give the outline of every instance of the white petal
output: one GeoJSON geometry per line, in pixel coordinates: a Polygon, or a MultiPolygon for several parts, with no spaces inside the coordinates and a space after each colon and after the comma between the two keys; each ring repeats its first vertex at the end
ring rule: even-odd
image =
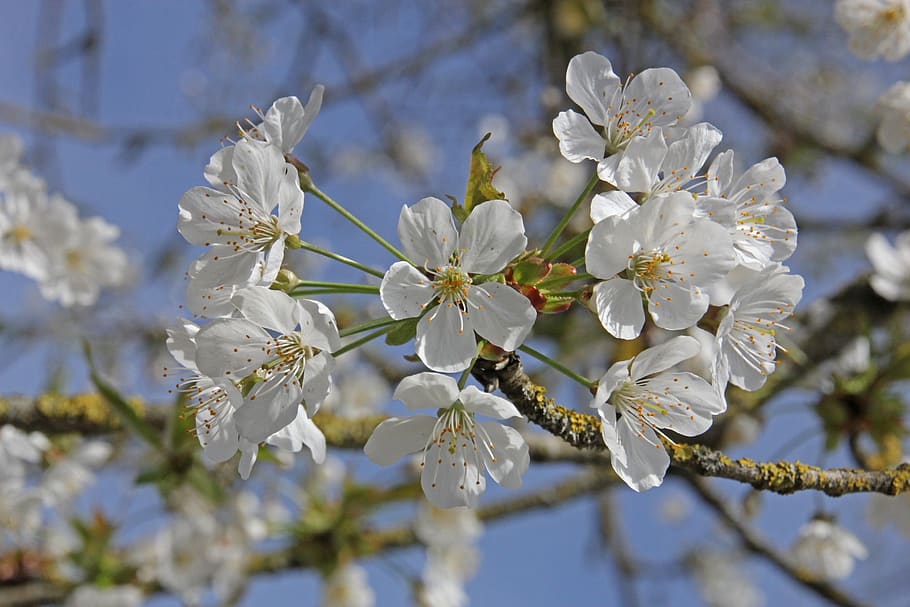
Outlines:
{"type": "Polygon", "coordinates": [[[269,444],[291,452],[299,452],[305,444],[310,450],[314,461],[318,464],[324,463],[326,451],[326,444],[324,435],[309,417],[303,407],[299,405],[296,417],[292,423],[269,437],[266,441],[269,444]]]}
{"type": "Polygon", "coordinates": [[[261,142],[244,139],[238,142],[234,147],[233,166],[238,178],[237,187],[247,197],[245,201],[268,215],[277,205],[282,182],[286,179],[286,164],[282,152],[277,148],[261,142]]]}
{"type": "Polygon", "coordinates": [[[253,443],[241,438],[240,450],[241,448],[241,457],[238,463],[238,472],[243,480],[248,480],[254,465],[258,458],[259,447],[258,443],[253,443]]]}
{"type": "Polygon", "coordinates": [[[638,207],[637,203],[625,192],[621,191],[611,191],[602,194],[598,194],[592,199],[590,215],[593,222],[597,223],[609,217],[623,215],[633,209],[638,207]]]}
{"type": "Polygon", "coordinates": [[[622,278],[615,278],[596,284],[593,290],[593,301],[597,311],[598,318],[605,329],[613,336],[622,339],[634,339],[639,335],[644,324],[645,316],[640,292],[635,287],[632,281],[622,278]]]}
{"type": "Polygon", "coordinates": [[[570,60],[566,74],[566,90],[570,99],[580,106],[593,123],[604,125],[610,111],[607,107],[607,103],[621,84],[619,77],[613,72],[611,63],[607,58],[593,52],[589,51],[575,56],[570,60]]]}
{"type": "Polygon", "coordinates": [[[405,253],[414,263],[420,266],[434,267],[448,265],[449,259],[457,244],[458,238],[451,211],[446,203],[436,198],[430,197],[421,200],[410,207],[402,206],[398,224],[398,235],[405,253]]]}
{"type": "Polygon", "coordinates": [[[443,445],[431,444],[424,457],[424,465],[421,474],[421,484],[428,501],[440,508],[449,508],[462,506],[476,507],[480,496],[485,489],[486,483],[485,477],[476,465],[474,458],[464,459],[465,449],[457,449],[451,454],[447,442],[443,445]]]}
{"type": "Polygon", "coordinates": [[[523,417],[514,404],[505,399],[481,391],[474,386],[467,386],[460,394],[458,398],[462,403],[467,411],[489,417],[495,419],[506,419],[516,417],[523,417]]]}
{"type": "Polygon", "coordinates": [[[246,439],[258,444],[294,421],[301,398],[301,390],[296,381],[284,381],[283,375],[279,374],[254,386],[246,397],[244,404],[235,413],[234,418],[239,434],[246,439]]]}
{"type": "Polygon", "coordinates": [[[277,194],[279,226],[282,231],[288,234],[298,235],[301,229],[301,217],[304,204],[304,194],[300,187],[297,169],[289,163],[285,163],[283,177],[279,182],[279,189],[277,194]]]}
{"type": "Polygon", "coordinates": [[[667,150],[667,146],[661,131],[655,130],[645,137],[634,137],[622,153],[610,180],[615,185],[621,190],[632,192],[649,192],[658,182],[658,173],[667,150]]]}
{"type": "Polygon", "coordinates": [[[294,332],[297,323],[295,314],[297,307],[297,301],[284,292],[270,289],[266,287],[249,287],[237,291],[231,300],[245,318],[255,324],[282,334],[289,334],[294,332]]]}
{"type": "Polygon", "coordinates": [[[606,142],[602,135],[597,132],[587,118],[573,111],[569,110],[560,113],[553,121],[553,131],[559,141],[560,150],[563,156],[571,162],[578,163],[588,159],[598,161],[602,159],[605,154],[606,142]]]}
{"type": "MultiPolygon", "coordinates": [[[[589,235],[585,251],[586,267],[591,274],[598,278],[607,279],[626,269],[629,261],[629,256],[636,251],[638,241],[634,221],[634,217],[639,214],[644,207],[633,209],[621,216],[607,217],[593,226],[589,235]]],[[[645,206],[650,206],[658,201],[654,201],[645,206]]]]}
{"type": "Polygon", "coordinates": [[[655,374],[670,368],[681,362],[698,354],[700,347],[698,340],[689,336],[677,336],[662,343],[647,349],[635,356],[631,363],[630,376],[633,381],[655,374]]]}
{"type": "Polygon", "coordinates": [[[513,428],[505,426],[496,422],[484,422],[480,425],[492,441],[490,452],[480,446],[486,468],[494,480],[502,486],[511,489],[516,489],[521,486],[523,474],[527,471],[530,462],[529,447],[519,432],[513,428]]]}
{"type": "Polygon", "coordinates": [[[681,330],[694,326],[707,310],[710,303],[710,298],[707,291],[696,287],[686,286],[675,283],[661,283],[652,292],[648,300],[648,309],[656,325],[662,328],[672,330],[681,330]]]}
{"type": "Polygon", "coordinates": [[[314,415],[331,390],[332,382],[331,374],[335,365],[334,358],[327,352],[323,351],[307,361],[304,370],[302,389],[302,396],[306,409],[310,415],[314,415]]]}
{"type": "Polygon", "coordinates": [[[537,317],[537,313],[527,298],[505,284],[492,282],[468,288],[468,301],[472,308],[467,317],[473,325],[474,330],[482,337],[505,350],[514,351],[527,337],[537,317]]]}
{"type": "Polygon", "coordinates": [[[635,491],[640,492],[659,486],[662,482],[670,463],[669,457],[655,433],[650,427],[645,427],[643,434],[639,434],[638,430],[631,427],[629,423],[635,423],[624,419],[618,423],[618,435],[625,453],[625,462],[620,458],[613,457],[611,462],[614,469],[627,485],[635,491]]]}
{"type": "Polygon", "coordinates": [[[195,418],[196,435],[203,449],[203,456],[206,461],[212,463],[224,462],[234,456],[239,446],[239,438],[237,429],[233,419],[234,407],[228,402],[223,402],[217,410],[217,414],[213,416],[206,410],[198,411],[195,418]]]}
{"type": "Polygon", "coordinates": [[[418,323],[416,334],[415,349],[422,362],[432,370],[445,373],[459,372],[468,367],[476,351],[476,341],[472,324],[469,315],[464,315],[456,305],[443,303],[432,310],[418,323]]]}
{"type": "Polygon", "coordinates": [[[413,417],[405,418],[392,417],[379,424],[374,430],[364,447],[364,451],[370,460],[377,465],[384,466],[390,465],[407,455],[423,450],[432,433],[437,419],[435,416],[419,415],[413,417]]]}
{"type": "Polygon", "coordinates": [[[623,92],[623,101],[632,101],[623,120],[634,123],[645,120],[647,126],[670,126],[687,114],[691,106],[691,92],[675,71],[669,68],[651,68],[643,71],[634,77],[623,92]],[[645,117],[653,111],[650,118],[645,117]]]}
{"type": "Polygon", "coordinates": [[[204,177],[211,185],[217,188],[223,187],[226,182],[231,183],[236,183],[237,177],[232,165],[234,146],[230,145],[222,148],[212,155],[209,162],[204,169],[204,177]]]}
{"type": "MultiPolygon", "coordinates": [[[[589,406],[594,407],[602,407],[608,404],[608,401],[612,393],[623,384],[630,379],[630,375],[629,371],[631,360],[615,362],[602,377],[598,382],[595,394],[589,406]]],[[[615,425],[615,413],[611,415],[614,418],[612,423],[615,425]]]]}
{"type": "Polygon", "coordinates": [[[271,337],[255,324],[243,319],[217,319],[202,327],[196,337],[197,349],[197,365],[202,373],[214,378],[226,375],[237,382],[268,360],[268,356],[263,350],[263,346],[271,337]]]}
{"type": "Polygon", "coordinates": [[[340,348],[340,339],[336,321],[334,315],[328,307],[321,302],[305,299],[298,299],[295,314],[296,318],[295,324],[300,326],[299,330],[303,344],[325,351],[332,352],[340,348]]]}
{"type": "Polygon", "coordinates": [[[511,207],[508,202],[501,200],[489,200],[474,208],[462,226],[459,247],[461,251],[461,267],[467,272],[474,274],[491,274],[502,271],[508,263],[524,251],[527,243],[521,214],[511,207]]]}
{"type": "Polygon", "coordinates": [[[200,328],[194,323],[188,320],[180,319],[173,325],[166,330],[167,336],[166,345],[169,352],[174,359],[181,365],[187,369],[192,370],[196,370],[196,365],[195,361],[196,353],[196,348],[195,337],[200,328]]]}
{"type": "Polygon", "coordinates": [[[198,185],[184,193],[178,204],[178,231],[189,243],[199,246],[209,246],[213,244],[222,244],[236,240],[236,227],[240,219],[237,211],[239,203],[234,195],[198,185]]]}
{"type": "Polygon", "coordinates": [[[402,401],[410,410],[448,408],[459,398],[459,391],[456,381],[451,377],[437,373],[425,372],[406,377],[400,382],[393,394],[393,398],[402,401]]]}
{"type": "Polygon", "coordinates": [[[386,273],[380,285],[380,297],[387,312],[393,319],[398,320],[419,316],[427,304],[433,299],[434,293],[431,281],[409,263],[402,260],[393,264],[386,273]]]}
{"type": "Polygon", "coordinates": [[[669,183],[682,186],[694,178],[713,150],[720,142],[722,138],[721,131],[709,123],[699,123],[685,129],[685,137],[670,144],[662,167],[665,179],[671,176],[666,175],[675,171],[679,178],[669,183]]]}
{"type": "Polygon", "coordinates": [[[712,416],[722,413],[726,408],[726,404],[718,395],[714,388],[704,380],[692,373],[669,373],[660,375],[647,382],[648,389],[661,396],[661,404],[665,405],[661,411],[648,418],[655,427],[667,428],[685,436],[696,436],[706,431],[712,425],[712,416]]]}

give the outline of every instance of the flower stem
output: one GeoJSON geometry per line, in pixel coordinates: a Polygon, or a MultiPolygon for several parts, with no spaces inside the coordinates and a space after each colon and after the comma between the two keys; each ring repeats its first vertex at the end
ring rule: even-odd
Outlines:
{"type": "Polygon", "coordinates": [[[526,345],[521,345],[518,350],[526,353],[551,367],[589,389],[595,388],[597,383],[581,375],[576,373],[564,365],[536,350],[526,345]]]}
{"type": "Polygon", "coordinates": [[[350,266],[382,279],[384,277],[384,273],[380,271],[362,264],[354,260],[332,252],[307,242],[298,239],[293,248],[298,248],[310,251],[350,266]]]}
{"type": "Polygon", "coordinates": [[[566,282],[573,282],[578,280],[582,280],[594,277],[588,273],[580,273],[569,277],[563,276],[543,280],[533,286],[537,288],[546,287],[548,284],[552,284],[566,282]]]}
{"type": "Polygon", "coordinates": [[[409,259],[400,251],[348,211],[340,204],[323,192],[313,183],[308,174],[300,171],[300,185],[304,190],[313,194],[364,232],[400,260],[411,263],[409,259]]]}
{"type": "Polygon", "coordinates": [[[584,265],[586,261],[586,257],[582,257],[578,259],[573,261],[570,265],[577,268],[580,267],[584,265]]]}
{"type": "Polygon", "coordinates": [[[484,340],[479,340],[476,351],[468,367],[462,373],[458,381],[458,387],[461,391],[465,386],[473,368],[482,350],[486,343],[484,340]]]}
{"type": "Polygon", "coordinates": [[[552,259],[556,259],[587,239],[590,232],[590,228],[578,234],[559,247],[554,251],[551,254],[552,259]]]}
{"type": "Polygon", "coordinates": [[[344,337],[376,328],[389,326],[397,323],[400,321],[389,318],[379,318],[343,329],[339,333],[340,337],[344,337]]]}
{"type": "Polygon", "coordinates": [[[347,352],[357,348],[387,333],[392,329],[391,325],[386,327],[383,327],[367,335],[344,346],[332,353],[332,357],[337,357],[347,352]]]}
{"type": "Polygon", "coordinates": [[[549,250],[555,243],[579,207],[593,190],[599,179],[596,171],[589,180],[586,187],[560,221],[548,238],[543,246],[541,255],[546,258],[549,250]]]}
{"type": "Polygon", "coordinates": [[[350,293],[379,294],[379,287],[371,285],[366,285],[318,281],[301,280],[289,291],[289,295],[296,296],[305,292],[316,290],[325,293],[350,293]]]}

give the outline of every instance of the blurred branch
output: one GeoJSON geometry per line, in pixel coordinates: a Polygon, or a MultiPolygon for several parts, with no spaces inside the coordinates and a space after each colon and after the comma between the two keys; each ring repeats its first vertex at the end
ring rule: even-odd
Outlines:
{"type": "Polygon", "coordinates": [[[703,501],[713,509],[736,534],[750,551],[764,558],[793,581],[801,585],[834,604],[844,607],[859,607],[864,604],[850,597],[829,583],[813,578],[790,563],[788,559],[742,521],[728,504],[726,500],[712,491],[705,480],[692,475],[686,475],[686,478],[703,501]]]}

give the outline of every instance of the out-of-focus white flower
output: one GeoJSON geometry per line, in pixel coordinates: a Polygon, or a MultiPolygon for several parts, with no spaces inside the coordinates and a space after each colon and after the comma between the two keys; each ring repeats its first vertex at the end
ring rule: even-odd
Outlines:
{"type": "Polygon", "coordinates": [[[322,606],[327,607],[372,607],[375,603],[375,594],[370,586],[366,572],[363,568],[353,563],[349,563],[335,569],[325,581],[323,588],[322,606]]]}
{"type": "Polygon", "coordinates": [[[848,43],[851,52],[864,59],[873,59],[881,57],[889,61],[898,61],[910,51],[910,0],[838,0],[835,6],[835,18],[838,23],[847,33],[849,37],[848,43]]]}
{"type": "Polygon", "coordinates": [[[87,488],[95,480],[95,470],[105,463],[111,455],[112,449],[110,444],[96,440],[89,440],[81,443],[59,460],[53,463],[45,472],[41,480],[40,490],[46,504],[59,508],[68,507],[74,497],[87,488]]]}
{"type": "Polygon", "coordinates": [[[58,196],[48,197],[44,195],[30,196],[20,193],[8,193],[0,205],[0,268],[21,273],[35,280],[45,280],[49,276],[51,268],[51,251],[58,247],[58,239],[66,239],[69,232],[75,229],[79,222],[75,206],[58,196]]]}
{"type": "Polygon", "coordinates": [[[703,65],[693,69],[683,77],[692,95],[692,104],[685,118],[685,123],[692,124],[700,120],[703,114],[704,105],[716,97],[722,86],[719,74],[716,68],[710,65],[703,65]]]}
{"type": "Polygon", "coordinates": [[[471,544],[482,534],[483,526],[473,509],[467,508],[457,508],[445,509],[439,508],[428,502],[421,502],[418,509],[414,527],[418,539],[427,546],[447,546],[455,544],[471,544]]]}
{"type": "Polygon", "coordinates": [[[376,414],[378,405],[388,400],[391,395],[391,388],[388,381],[370,365],[358,359],[355,350],[338,359],[335,373],[338,378],[334,384],[333,389],[323,404],[323,408],[339,416],[353,419],[376,414]]]}
{"type": "Polygon", "coordinates": [[[893,84],[879,99],[878,104],[881,114],[881,121],[877,130],[877,139],[880,145],[889,153],[896,154],[903,152],[910,146],[910,82],[903,81],[893,84]]]}
{"type": "Polygon", "coordinates": [[[501,272],[511,260],[523,252],[527,243],[521,215],[504,200],[491,200],[477,206],[463,223],[460,236],[456,230],[451,211],[442,200],[426,197],[411,207],[403,206],[397,229],[405,253],[418,267],[404,261],[394,263],[386,273],[380,286],[380,296],[389,315],[396,320],[420,317],[416,332],[416,352],[424,364],[435,371],[458,372],[468,367],[477,351],[475,332],[487,341],[511,352],[522,344],[538,316],[528,299],[507,285],[491,280],[477,285],[471,275],[490,275],[501,272]]]}
{"type": "Polygon", "coordinates": [[[30,197],[44,194],[46,185],[43,180],[21,165],[22,143],[21,139],[15,135],[2,135],[0,139],[0,198],[5,194],[8,197],[15,194],[23,195],[30,197]]]}
{"type": "Polygon", "coordinates": [[[28,434],[11,425],[4,425],[0,430],[0,489],[9,484],[20,486],[24,483],[26,471],[26,463],[36,464],[41,460],[42,452],[48,448],[49,443],[46,437],[38,431],[28,434]]]}
{"type": "Polygon", "coordinates": [[[810,572],[819,579],[834,580],[845,578],[853,571],[856,559],[865,559],[868,555],[866,548],[856,536],[824,518],[816,517],[800,529],[799,534],[790,551],[792,557],[800,567],[810,572]]]}
{"type": "Polygon", "coordinates": [[[601,419],[602,436],[610,452],[613,469],[634,491],[644,491],[661,484],[670,460],[658,436],[662,429],[668,429],[685,436],[695,436],[704,432],[711,426],[712,416],[725,412],[726,404],[709,383],[691,373],[663,373],[676,364],[698,353],[698,341],[691,337],[680,336],[641,352],[632,359],[615,363],[602,377],[590,406],[596,408],[601,419]]]}
{"type": "Polygon", "coordinates": [[[469,603],[464,588],[465,583],[476,571],[480,559],[477,550],[472,546],[464,544],[454,544],[445,546],[433,546],[427,549],[427,561],[422,577],[422,582],[416,598],[419,607],[464,607],[469,603]]]}
{"type": "Polygon", "coordinates": [[[507,400],[482,392],[472,385],[460,390],[452,377],[429,372],[406,377],[398,386],[393,396],[412,410],[430,408],[437,410],[437,416],[417,415],[407,418],[392,417],[378,425],[364,447],[365,454],[375,463],[386,467],[408,454],[423,451],[421,482],[425,495],[435,505],[441,508],[476,505],[486,486],[484,467],[496,482],[507,488],[518,488],[529,465],[529,448],[523,437],[514,429],[496,422],[478,422],[474,419],[477,414],[501,420],[522,416],[513,404],[507,400]]]}
{"type": "Polygon", "coordinates": [[[871,234],[866,243],[866,252],[874,268],[874,272],[870,279],[871,286],[880,296],[891,301],[910,300],[910,231],[906,231],[897,236],[894,246],[890,245],[885,236],[879,233],[871,234]]]}
{"type": "Polygon", "coordinates": [[[701,594],[708,607],[761,607],[764,603],[763,595],[759,589],[741,568],[737,559],[728,554],[724,554],[704,549],[700,549],[688,555],[687,564],[698,585],[701,594]]]}
{"type": "Polygon", "coordinates": [[[143,594],[139,588],[128,585],[101,587],[90,585],[82,585],[69,595],[65,603],[64,607],[141,607],[143,600],[143,594]]]}

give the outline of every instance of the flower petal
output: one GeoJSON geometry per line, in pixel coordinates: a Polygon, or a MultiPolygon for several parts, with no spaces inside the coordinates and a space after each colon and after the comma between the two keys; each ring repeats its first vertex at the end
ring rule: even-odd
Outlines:
{"type": "MultiPolygon", "coordinates": [[[[631,209],[628,213],[606,218],[596,223],[592,228],[589,235],[586,247],[585,255],[587,271],[598,278],[607,279],[626,269],[629,262],[629,256],[636,251],[638,241],[634,222],[635,218],[645,207],[631,209]]],[[[646,207],[654,204],[658,201],[652,201],[646,207]]]]}
{"type": "Polygon", "coordinates": [[[477,468],[476,457],[465,458],[465,449],[456,448],[454,453],[450,452],[447,440],[443,445],[431,444],[424,456],[421,478],[421,485],[428,500],[439,508],[449,508],[462,506],[476,507],[480,496],[485,489],[486,480],[481,470],[477,468]]]}
{"type": "Polygon", "coordinates": [[[239,202],[233,194],[222,192],[206,187],[198,186],[190,189],[182,195],[178,204],[178,231],[190,244],[201,246],[209,246],[213,244],[225,244],[236,240],[236,229],[239,219],[238,208],[239,202]]]}
{"type": "Polygon", "coordinates": [[[482,337],[505,350],[513,351],[521,345],[531,330],[537,317],[536,311],[527,298],[510,287],[501,283],[490,282],[477,286],[471,286],[468,290],[468,302],[473,309],[467,316],[476,332],[482,337]]]}
{"type": "Polygon", "coordinates": [[[461,252],[461,266],[464,271],[474,274],[492,274],[502,271],[509,262],[524,251],[527,243],[521,214],[503,200],[489,200],[475,207],[465,221],[462,227],[459,247],[461,252]]]}
{"type": "Polygon", "coordinates": [[[262,327],[287,335],[295,331],[297,323],[296,319],[297,301],[284,292],[274,290],[261,286],[256,286],[238,290],[231,299],[244,318],[262,327]]]}
{"type": "Polygon", "coordinates": [[[598,194],[592,199],[591,204],[590,216],[593,222],[597,223],[609,217],[616,216],[621,216],[629,211],[638,207],[638,205],[625,191],[614,191],[598,194]]]}
{"type": "Polygon", "coordinates": [[[703,379],[691,373],[666,373],[653,378],[647,382],[647,388],[657,394],[661,395],[661,401],[665,406],[660,411],[649,417],[649,422],[656,427],[670,429],[685,436],[696,436],[706,431],[712,424],[712,416],[725,412],[726,404],[719,396],[716,390],[703,379]]]}
{"type": "Polygon", "coordinates": [[[407,455],[423,450],[432,434],[437,418],[434,416],[418,415],[407,418],[392,417],[379,424],[373,431],[364,448],[364,452],[373,463],[382,466],[390,465],[407,455]]]}
{"type": "Polygon", "coordinates": [[[241,457],[238,463],[238,471],[242,480],[248,480],[254,465],[258,458],[259,445],[241,438],[240,443],[241,457]]]}
{"type": "Polygon", "coordinates": [[[459,397],[459,391],[456,381],[451,377],[437,373],[425,372],[406,377],[399,383],[392,398],[402,401],[410,410],[449,408],[459,397]]]}
{"type": "Polygon", "coordinates": [[[292,423],[269,437],[266,441],[269,444],[291,452],[299,452],[304,445],[308,447],[315,462],[319,464],[324,463],[326,452],[326,441],[322,432],[309,417],[304,407],[299,406],[296,417],[292,423]]]}
{"type": "Polygon", "coordinates": [[[506,488],[513,489],[519,488],[522,483],[522,477],[530,465],[529,448],[525,440],[516,429],[494,422],[484,422],[478,424],[491,440],[490,451],[481,448],[485,466],[490,475],[497,483],[506,488]]]}
{"type": "Polygon", "coordinates": [[[433,299],[434,293],[431,281],[409,263],[402,260],[393,264],[385,274],[380,286],[380,297],[387,312],[393,319],[398,320],[419,316],[428,303],[433,299]]]}
{"type": "Polygon", "coordinates": [[[243,319],[216,319],[201,328],[196,337],[197,349],[196,363],[203,374],[216,378],[226,375],[237,382],[267,361],[268,356],[264,351],[264,344],[271,338],[265,331],[255,324],[243,319]]]}
{"type": "Polygon", "coordinates": [[[236,412],[234,417],[238,431],[242,437],[258,444],[294,421],[302,395],[302,391],[297,381],[287,381],[283,373],[278,373],[266,380],[255,384],[247,395],[243,405],[236,412]]]}
{"type": "Polygon", "coordinates": [[[662,328],[672,330],[681,330],[694,326],[708,309],[710,298],[708,291],[697,287],[680,285],[681,284],[663,282],[654,289],[648,299],[648,309],[656,325],[662,328]]]}
{"type": "Polygon", "coordinates": [[[599,320],[605,329],[612,335],[620,339],[634,339],[640,334],[645,320],[645,316],[640,292],[636,289],[632,281],[622,278],[613,278],[595,285],[592,300],[595,306],[599,320]]]}
{"type": "Polygon", "coordinates": [[[611,63],[607,58],[594,52],[589,51],[575,56],[570,60],[566,74],[566,90],[570,99],[580,106],[591,121],[596,124],[605,125],[610,113],[607,103],[612,97],[621,84],[619,77],[613,72],[611,63]]]}
{"type": "Polygon", "coordinates": [[[465,410],[495,419],[505,419],[519,417],[523,417],[514,404],[507,400],[479,390],[474,386],[467,386],[458,396],[458,398],[464,406],[465,410]]]}
{"type": "Polygon", "coordinates": [[[464,314],[456,305],[443,303],[432,310],[417,324],[415,349],[422,362],[432,370],[445,373],[459,372],[468,367],[476,351],[476,342],[473,326],[469,316],[464,314]]]}
{"type": "Polygon", "coordinates": [[[195,337],[199,330],[198,326],[189,320],[179,319],[176,323],[166,329],[167,336],[166,345],[169,352],[174,359],[181,365],[187,369],[192,370],[196,370],[196,365],[195,361],[196,353],[196,348],[195,337]]]}
{"type": "Polygon", "coordinates": [[[283,175],[280,180],[276,199],[278,203],[278,223],[281,230],[287,234],[298,235],[301,229],[301,217],[304,204],[304,194],[300,187],[299,178],[297,170],[293,165],[285,162],[283,175]]]}
{"type": "Polygon", "coordinates": [[[277,148],[262,142],[244,139],[235,143],[233,157],[233,166],[237,176],[237,187],[243,194],[248,204],[268,214],[277,206],[282,182],[286,179],[286,164],[282,152],[277,148]]]}
{"type": "Polygon", "coordinates": [[[661,484],[668,468],[670,461],[669,457],[655,433],[650,427],[645,427],[643,433],[632,427],[631,422],[623,419],[618,424],[618,437],[626,457],[622,458],[612,457],[611,462],[614,470],[630,488],[638,492],[646,491],[661,484]]]}
{"type": "Polygon", "coordinates": [[[630,376],[633,381],[637,381],[643,378],[660,372],[670,368],[683,361],[693,357],[699,353],[700,347],[698,340],[690,336],[683,335],[675,337],[643,351],[632,359],[630,371],[630,376]]]}
{"type": "Polygon", "coordinates": [[[555,135],[559,141],[559,147],[562,154],[565,158],[574,163],[578,163],[588,159],[598,161],[604,157],[606,145],[606,141],[603,137],[592,125],[587,118],[571,110],[559,113],[553,121],[552,127],[555,135]]]}
{"type": "Polygon", "coordinates": [[[331,374],[335,365],[334,358],[327,352],[323,352],[307,360],[304,372],[301,396],[307,411],[310,415],[314,415],[331,390],[332,382],[331,374]]]}
{"type": "Polygon", "coordinates": [[[304,344],[328,352],[332,352],[340,348],[341,343],[336,321],[333,312],[324,304],[315,300],[303,299],[298,299],[295,314],[296,318],[295,324],[300,326],[299,331],[304,344]]]}
{"type": "Polygon", "coordinates": [[[446,203],[436,198],[428,197],[419,201],[410,207],[402,206],[398,224],[398,235],[405,253],[414,263],[420,266],[434,267],[448,265],[450,257],[459,241],[451,211],[446,203]]]}
{"type": "Polygon", "coordinates": [[[659,181],[658,174],[667,151],[667,146],[662,133],[659,129],[651,132],[645,137],[634,137],[629,143],[621,155],[615,169],[608,180],[622,191],[635,192],[649,192],[659,181]]]}

